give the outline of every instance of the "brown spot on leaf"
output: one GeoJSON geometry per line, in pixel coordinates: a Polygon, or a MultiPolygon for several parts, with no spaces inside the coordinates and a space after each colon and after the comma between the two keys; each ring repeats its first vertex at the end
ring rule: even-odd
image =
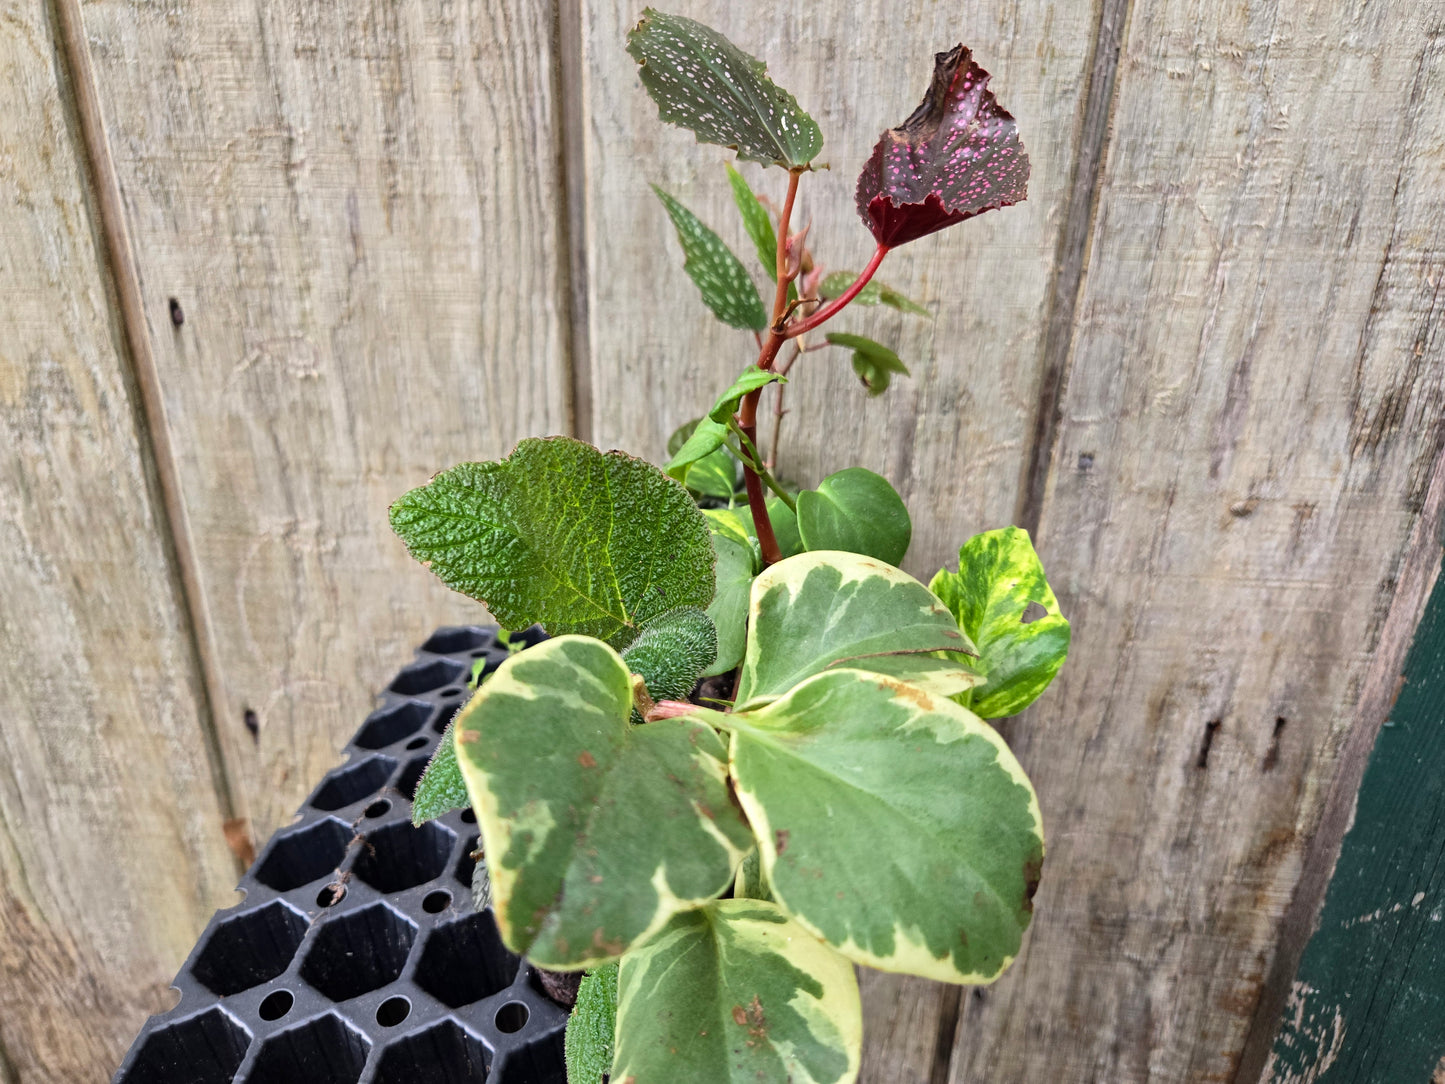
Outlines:
{"type": "Polygon", "coordinates": [[[470,729],[464,729],[459,731],[456,740],[460,743],[471,743],[479,740],[480,736],[479,731],[470,729]]]}
{"type": "Polygon", "coordinates": [[[790,831],[786,829],[779,829],[775,831],[775,848],[777,855],[781,856],[785,851],[789,843],[790,837],[790,831]]]}
{"type": "Polygon", "coordinates": [[[741,1005],[736,1005],[732,1008],[731,1013],[734,1023],[740,1026],[746,1026],[747,1022],[747,1016],[745,1011],[741,1005]]]}
{"type": "Polygon", "coordinates": [[[585,768],[593,768],[597,766],[597,762],[590,752],[584,750],[577,758],[579,764],[585,768]]]}

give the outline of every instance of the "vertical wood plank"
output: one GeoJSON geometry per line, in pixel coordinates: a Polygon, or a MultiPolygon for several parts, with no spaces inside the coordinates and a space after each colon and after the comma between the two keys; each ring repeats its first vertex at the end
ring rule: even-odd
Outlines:
{"type": "Polygon", "coordinates": [[[1016,969],[965,1010],[952,1080],[1230,1081],[1305,853],[1351,726],[1370,725],[1356,710],[1445,436],[1445,186],[1441,186],[1445,76],[1439,59],[1445,9],[1405,3],[1344,7],[1286,0],[1220,6],[1185,0],[1135,0],[1120,69],[1113,124],[1039,540],[1075,630],[1075,655],[1038,710],[1008,729],[1040,792],[1051,846],[1033,930],[1016,969]]]}
{"type": "Polygon", "coordinates": [[[438,622],[478,620],[480,608],[443,588],[410,560],[386,527],[386,507],[407,489],[454,462],[505,455],[519,436],[568,431],[569,387],[563,317],[567,309],[557,164],[551,12],[522,2],[313,4],[252,2],[172,9],[98,0],[84,10],[136,259],[224,695],[217,721],[260,840],[285,819],[334,757],[393,663],[438,622]],[[172,323],[172,298],[185,321],[172,323]]]}
{"type": "Polygon", "coordinates": [[[50,12],[41,0],[6,0],[0,7],[0,84],[8,88],[7,108],[0,112],[0,459],[0,1026],[0,1078],[16,1081],[105,1079],[113,1071],[146,1014],[166,1004],[169,981],[214,907],[226,905],[236,869],[226,848],[198,711],[199,677],[156,513],[157,491],[109,287],[73,106],[50,12]]]}
{"type": "MultiPolygon", "coordinates": [[[[827,142],[820,157],[834,168],[805,177],[797,222],[812,222],[811,246],[834,269],[859,269],[874,248],[852,205],[856,174],[884,128],[901,122],[923,96],[935,53],[963,39],[993,76],[996,94],[1018,118],[1033,167],[1029,201],[901,249],[886,262],[878,277],[927,305],[935,319],[921,320],[878,309],[856,310],[838,326],[894,343],[913,373],[876,401],[866,398],[843,351],[810,355],[794,368],[782,445],[781,474],[808,483],[845,466],[864,465],[888,476],[915,510],[915,536],[906,567],[924,577],[956,558],[958,546],[974,532],[1011,523],[1029,461],[1054,260],[1067,210],[1096,14],[1090,7],[1021,0],[1000,5],[904,3],[742,5],[696,0],[673,10],[713,25],[746,50],[768,61],[770,73],[818,120],[827,142]]],[[[757,353],[751,337],[715,323],[683,273],[675,237],[648,184],[669,189],[722,235],[751,267],[752,249],[736,218],[722,163],[732,155],[661,124],[623,45],[643,6],[609,0],[584,0],[582,25],[587,186],[586,239],[594,440],[657,460],[673,427],[695,417],[757,353]]],[[[867,1043],[862,1079],[921,1084],[933,1074],[942,989],[924,980],[863,971],[867,1043]]],[[[779,200],[787,184],[780,170],[740,167],[757,190],[779,200]]]]}

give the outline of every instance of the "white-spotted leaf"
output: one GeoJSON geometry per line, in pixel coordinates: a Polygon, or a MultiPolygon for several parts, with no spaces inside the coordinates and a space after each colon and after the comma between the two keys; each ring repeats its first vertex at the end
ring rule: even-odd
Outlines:
{"type": "MultiPolygon", "coordinates": [[[[885,305],[903,313],[922,316],[931,316],[929,310],[875,278],[864,286],[851,303],[863,306],[885,305]]],[[[839,271],[826,275],[819,286],[819,296],[825,300],[831,300],[842,295],[858,277],[857,272],[839,271]]]]}
{"type": "Polygon", "coordinates": [[[849,1084],[857,1078],[861,1047],[861,1004],[852,965],[767,901],[747,899],[721,900],[674,917],[660,932],[623,958],[620,966],[616,1052],[611,1080],[622,1084],[849,1084]]]}
{"type": "Polygon", "coordinates": [[[723,893],[751,842],[726,787],[723,743],[714,730],[699,720],[680,717],[631,726],[632,692],[628,666],[608,645],[585,636],[554,637],[506,660],[457,719],[457,756],[481,830],[498,926],[508,947],[547,968],[581,968],[616,958],[677,913],[723,893]]]}
{"type": "Polygon", "coordinates": [[[654,185],[654,190],[669,214],[684,252],[684,270],[698,287],[705,303],[721,321],[739,329],[761,331],[767,326],[767,317],[756,286],[737,257],[719,236],[676,199],[654,185]]]}

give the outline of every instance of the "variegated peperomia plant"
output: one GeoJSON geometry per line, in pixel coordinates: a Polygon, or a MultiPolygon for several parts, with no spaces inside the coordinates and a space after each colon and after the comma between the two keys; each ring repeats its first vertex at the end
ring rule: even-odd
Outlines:
{"type": "Polygon", "coordinates": [[[663,118],[789,177],[785,198],[775,210],[727,166],[742,224],[775,288],[770,314],[743,262],[680,202],[658,190],[683,247],[685,269],[718,319],[754,334],[758,356],[704,416],[675,433],[665,469],[563,437],[523,440],[505,461],[457,465],[395,503],[391,523],[417,558],[511,629],[539,624],[551,636],[480,679],[418,787],[412,813],[418,822],[470,804],[481,828],[477,905],[491,904],[503,941],[549,974],[585,971],[567,1037],[570,1084],[750,1084],[854,1081],[861,1056],[861,1012],[853,963],[965,985],[993,981],[1019,952],[1045,852],[1038,801],[1020,765],[986,720],[1020,712],[1048,686],[1068,651],[1069,629],[1025,531],[1011,528],[979,534],[961,547],[958,572],[940,570],[927,587],[899,569],[912,534],[905,504],[883,477],[853,466],[799,492],[774,475],[783,382],[803,353],[841,346],[871,395],[907,370],[892,349],[853,333],[813,333],[850,304],[881,304],[926,317],[929,312],[872,277],[891,248],[1024,197],[1029,168],[1012,116],[998,105],[967,48],[938,54],[928,95],[905,123],[884,133],[858,179],[857,209],[878,245],[863,273],[829,272],[791,227],[796,192],[823,145],[817,125],[754,59],[694,20],[647,11],[627,42],[663,118]],[[771,441],[759,442],[756,417],[763,392],[777,396],[771,441]]]}

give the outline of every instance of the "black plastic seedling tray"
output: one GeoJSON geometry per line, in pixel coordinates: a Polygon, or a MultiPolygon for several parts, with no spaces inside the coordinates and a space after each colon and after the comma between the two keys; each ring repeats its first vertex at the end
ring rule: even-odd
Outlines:
{"type": "MultiPolygon", "coordinates": [[[[503,947],[490,911],[474,912],[470,890],[478,835],[471,811],[456,811],[416,829],[410,823],[411,797],[441,733],[464,697],[474,659],[485,659],[490,670],[507,657],[490,628],[439,628],[395,679],[347,747],[347,761],[320,781],[294,824],[276,833],[241,882],[245,902],[214,916],[173,984],[182,995],[176,1008],[148,1019],[113,1081],[125,1084],[566,1084],[562,1042],[567,1013],[544,995],[534,969],[503,947]]],[[[521,636],[529,643],[543,638],[535,629],[521,636]]]]}

